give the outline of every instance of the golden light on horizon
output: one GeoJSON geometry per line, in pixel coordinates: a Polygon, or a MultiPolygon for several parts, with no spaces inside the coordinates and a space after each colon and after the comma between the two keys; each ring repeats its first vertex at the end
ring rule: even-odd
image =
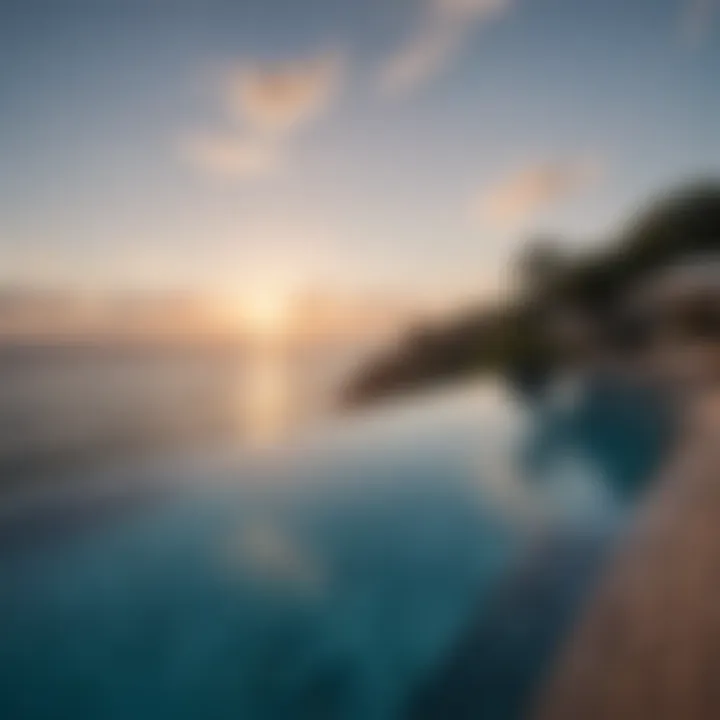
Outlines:
{"type": "Polygon", "coordinates": [[[290,311],[290,302],[287,295],[277,290],[264,289],[254,291],[245,296],[241,301],[240,318],[243,327],[246,331],[256,335],[269,336],[281,335],[289,329],[290,311]]]}

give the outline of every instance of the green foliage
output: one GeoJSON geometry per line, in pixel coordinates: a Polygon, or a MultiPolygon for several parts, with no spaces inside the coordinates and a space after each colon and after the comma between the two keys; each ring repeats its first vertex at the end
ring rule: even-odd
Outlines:
{"type": "Polygon", "coordinates": [[[517,268],[524,290],[519,299],[504,306],[471,310],[440,327],[416,327],[395,350],[365,367],[348,389],[345,400],[350,403],[363,403],[381,396],[430,385],[471,373],[498,372],[533,383],[550,373],[559,353],[548,331],[548,318],[556,308],[571,309],[601,325],[644,278],[663,267],[687,257],[720,252],[720,181],[706,181],[692,184],[662,198],[632,220],[621,235],[600,251],[572,260],[559,253],[557,244],[544,239],[529,245],[518,259],[517,268]]]}
{"type": "Polygon", "coordinates": [[[605,252],[583,259],[565,273],[557,289],[559,295],[565,302],[578,304],[593,311],[600,311],[625,296],[640,281],[660,268],[686,257],[720,252],[720,182],[707,181],[695,183],[663,198],[632,220],[625,231],[605,252]]]}

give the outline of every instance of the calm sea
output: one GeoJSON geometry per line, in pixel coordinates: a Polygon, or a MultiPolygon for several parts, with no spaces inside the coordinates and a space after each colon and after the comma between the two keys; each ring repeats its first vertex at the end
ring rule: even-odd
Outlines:
{"type": "Polygon", "coordinates": [[[0,475],[5,491],[30,483],[65,481],[84,472],[179,450],[267,446],[284,439],[326,414],[334,403],[340,386],[363,356],[363,348],[350,344],[297,349],[268,346],[237,348],[189,347],[182,348],[20,347],[0,349],[0,475]]]}

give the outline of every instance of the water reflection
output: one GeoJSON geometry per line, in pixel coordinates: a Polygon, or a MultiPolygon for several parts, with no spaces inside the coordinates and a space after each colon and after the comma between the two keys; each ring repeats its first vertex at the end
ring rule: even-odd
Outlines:
{"type": "Polygon", "coordinates": [[[576,455],[596,471],[602,483],[619,499],[634,495],[652,475],[661,457],[660,449],[666,446],[672,433],[672,412],[666,397],[647,384],[621,377],[616,373],[599,372],[586,379],[579,390],[565,406],[541,406],[537,407],[538,419],[524,453],[524,459],[529,475],[536,477],[546,476],[559,459],[576,455]]]}
{"type": "Polygon", "coordinates": [[[280,341],[260,340],[249,349],[246,370],[243,374],[239,401],[241,410],[243,439],[251,448],[262,449],[270,447],[283,437],[289,429],[292,419],[293,401],[291,364],[288,350],[280,341]]]}
{"type": "Polygon", "coordinates": [[[19,488],[42,482],[74,481],[81,474],[179,451],[205,451],[223,447],[267,447],[313,419],[323,408],[333,390],[330,386],[335,365],[348,365],[337,348],[311,348],[303,352],[288,344],[264,339],[225,346],[135,347],[113,352],[94,347],[20,348],[0,350],[0,473],[5,489],[11,484],[19,488]]]}

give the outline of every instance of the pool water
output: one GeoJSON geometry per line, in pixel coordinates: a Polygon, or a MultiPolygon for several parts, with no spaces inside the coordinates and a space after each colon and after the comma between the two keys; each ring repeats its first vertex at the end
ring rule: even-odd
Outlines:
{"type": "Polygon", "coordinates": [[[474,385],[338,422],[262,459],[231,455],[167,459],[162,492],[148,480],[147,493],[137,490],[147,469],[123,468],[114,481],[134,487],[135,501],[117,513],[72,511],[72,503],[52,503],[70,522],[18,520],[15,524],[33,531],[0,535],[0,717],[10,720],[69,719],[157,720],[182,718],[263,720],[521,717],[597,573],[607,549],[628,522],[636,491],[652,473],[666,438],[654,412],[641,406],[608,423],[605,409],[563,418],[539,408],[528,408],[497,386],[474,385]],[[636,442],[628,445],[622,422],[633,424],[636,442]]]}

